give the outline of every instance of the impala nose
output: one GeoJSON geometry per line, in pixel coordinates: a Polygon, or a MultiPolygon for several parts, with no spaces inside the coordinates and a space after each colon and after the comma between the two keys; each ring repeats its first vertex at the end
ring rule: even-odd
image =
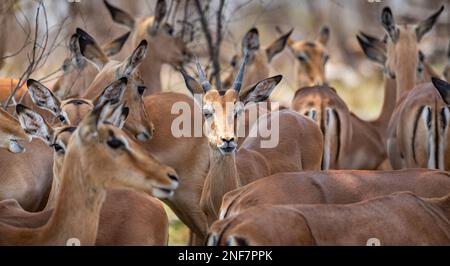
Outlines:
{"type": "Polygon", "coordinates": [[[171,181],[179,182],[179,178],[174,174],[168,174],[169,179],[173,180],[171,181]]]}
{"type": "Polygon", "coordinates": [[[234,142],[234,137],[230,137],[232,138],[221,138],[222,142],[227,145],[229,146],[230,144],[234,142]]]}
{"type": "Polygon", "coordinates": [[[236,146],[235,138],[233,137],[229,138],[221,138],[222,143],[219,147],[220,150],[224,155],[232,153],[236,148],[237,144],[236,146]]]}

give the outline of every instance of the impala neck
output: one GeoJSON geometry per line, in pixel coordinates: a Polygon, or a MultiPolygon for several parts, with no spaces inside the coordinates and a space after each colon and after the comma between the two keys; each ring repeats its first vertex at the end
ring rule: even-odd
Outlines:
{"type": "Polygon", "coordinates": [[[373,123],[376,127],[379,133],[384,136],[389,123],[391,117],[396,105],[397,97],[396,99],[397,94],[396,89],[396,80],[384,76],[384,98],[382,107],[381,112],[377,119],[373,123]]]}
{"type": "Polygon", "coordinates": [[[57,168],[56,161],[54,158],[53,163],[53,174],[52,183],[47,203],[44,209],[45,210],[53,209],[58,199],[58,195],[60,194],[61,184],[61,180],[60,176],[55,173],[57,173],[56,166],[57,168]]]}
{"type": "Polygon", "coordinates": [[[75,238],[79,239],[82,245],[94,245],[96,240],[99,220],[101,207],[106,195],[106,191],[104,187],[100,185],[86,168],[80,161],[80,156],[74,148],[72,152],[68,150],[65,161],[71,163],[65,163],[61,173],[62,178],[61,182],[60,191],[56,204],[53,214],[41,235],[42,239],[42,244],[47,244],[66,245],[68,239],[75,238]]]}
{"type": "Polygon", "coordinates": [[[203,209],[207,215],[209,224],[218,219],[218,215],[224,194],[240,187],[241,185],[241,181],[238,174],[235,161],[235,153],[228,155],[222,155],[218,149],[210,147],[210,168],[205,180],[204,187],[202,192],[201,203],[203,209]]]}
{"type": "Polygon", "coordinates": [[[397,91],[396,96],[397,102],[402,96],[402,95],[408,92],[413,89],[416,83],[417,62],[413,59],[409,58],[400,57],[398,62],[405,62],[400,66],[402,67],[398,67],[398,71],[396,71],[396,85],[397,91]]]}
{"type": "Polygon", "coordinates": [[[161,76],[160,78],[163,63],[150,51],[148,52],[147,58],[143,61],[139,67],[140,73],[142,74],[142,78],[147,89],[144,95],[149,95],[157,93],[162,91],[161,84],[161,76]]]}
{"type": "Polygon", "coordinates": [[[298,67],[297,76],[297,88],[301,88],[308,87],[312,85],[312,83],[308,76],[305,72],[306,70],[301,66],[298,67]]]}

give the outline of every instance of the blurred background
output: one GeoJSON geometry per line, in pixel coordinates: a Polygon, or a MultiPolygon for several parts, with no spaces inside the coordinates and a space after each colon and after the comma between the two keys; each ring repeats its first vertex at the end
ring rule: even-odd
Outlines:
{"type": "MultiPolygon", "coordinates": [[[[352,111],[364,119],[375,119],[380,111],[383,98],[382,70],[364,56],[356,40],[355,36],[360,30],[380,38],[384,35],[379,22],[382,8],[389,5],[399,23],[415,23],[426,18],[444,4],[445,8],[434,28],[420,43],[420,48],[433,67],[441,74],[447,61],[445,54],[450,40],[450,0],[310,0],[225,0],[223,8],[223,39],[220,56],[220,62],[224,76],[230,69],[230,62],[233,55],[239,52],[242,36],[252,27],[258,27],[261,45],[266,46],[279,37],[274,27],[278,26],[285,31],[294,28],[292,36],[295,40],[314,40],[323,24],[331,28],[331,36],[328,45],[330,59],[326,67],[326,77],[352,111]]],[[[29,64],[31,35],[35,33],[37,24],[37,38],[48,43],[45,60],[31,76],[36,79],[42,79],[50,88],[61,73],[61,67],[64,60],[68,55],[68,41],[77,26],[88,31],[101,45],[126,32],[126,28],[113,22],[102,0],[44,0],[40,15],[36,24],[36,12],[40,2],[33,0],[1,0],[0,5],[0,78],[19,78],[29,64]]],[[[282,74],[285,78],[272,94],[272,98],[288,106],[296,90],[296,68],[298,63],[291,53],[286,49],[273,59],[271,66],[271,75],[282,74]]],[[[197,13],[190,0],[167,0],[171,14],[166,20],[175,26],[175,30],[180,28],[179,18],[184,15],[186,5],[186,14],[194,29],[194,36],[191,47],[199,57],[207,57],[206,46],[197,13]]],[[[154,12],[156,0],[110,0],[109,2],[136,17],[151,16],[154,12]]],[[[186,89],[179,73],[169,66],[165,66],[161,74],[163,90],[186,93],[186,89]]],[[[188,237],[188,230],[171,214],[170,244],[185,244],[188,237]]],[[[208,6],[207,20],[214,36],[217,10],[220,0],[206,0],[201,3],[208,6]]],[[[119,53],[115,58],[122,59],[127,55],[119,53]]]]}

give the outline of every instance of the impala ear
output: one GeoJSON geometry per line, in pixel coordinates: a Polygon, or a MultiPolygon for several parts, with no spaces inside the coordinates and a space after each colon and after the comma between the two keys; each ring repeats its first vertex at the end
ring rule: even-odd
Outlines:
{"type": "Polygon", "coordinates": [[[390,8],[389,7],[385,7],[382,11],[381,20],[382,25],[386,33],[389,37],[393,43],[396,43],[398,39],[398,31],[396,27],[394,17],[390,8]]]}
{"type": "Polygon", "coordinates": [[[125,43],[128,39],[131,32],[130,31],[128,32],[114,40],[107,44],[102,47],[103,52],[104,50],[105,55],[109,57],[119,53],[125,43]]]}
{"type": "Polygon", "coordinates": [[[98,127],[104,123],[108,116],[111,112],[111,101],[105,101],[94,107],[94,108],[82,121],[77,128],[79,128],[78,133],[81,141],[85,141],[89,142],[97,140],[98,134],[98,127]]]}
{"type": "Polygon", "coordinates": [[[122,103],[114,109],[105,122],[111,124],[116,127],[120,128],[124,127],[122,126],[124,125],[129,113],[129,108],[125,106],[125,103],[122,103]]]}
{"type": "Polygon", "coordinates": [[[54,130],[40,114],[25,106],[19,103],[16,107],[16,112],[21,126],[27,134],[34,138],[38,138],[42,140],[47,144],[50,145],[53,137],[54,130]]]}
{"type": "Polygon", "coordinates": [[[245,104],[244,105],[250,102],[260,102],[265,100],[268,99],[273,90],[277,84],[281,81],[282,77],[282,75],[276,75],[278,76],[271,77],[258,82],[258,83],[252,86],[247,89],[241,91],[239,95],[240,101],[241,101],[245,104]]]}
{"type": "Polygon", "coordinates": [[[82,68],[83,67],[85,63],[85,59],[80,50],[79,41],[79,35],[76,33],[72,35],[69,42],[69,49],[76,61],[76,63],[78,68],[82,68]]]}
{"type": "Polygon", "coordinates": [[[117,23],[124,25],[130,29],[134,29],[135,23],[134,19],[129,14],[122,10],[110,4],[105,0],[104,1],[104,3],[108,10],[113,20],[117,23]]]}
{"type": "Polygon", "coordinates": [[[416,32],[417,41],[420,42],[420,41],[424,35],[430,31],[436,22],[440,15],[444,9],[444,6],[441,6],[440,9],[428,18],[417,25],[415,30],[416,32]]]}
{"type": "Polygon", "coordinates": [[[438,91],[444,101],[447,105],[450,105],[450,83],[447,82],[443,80],[433,77],[432,78],[432,82],[434,86],[438,91]]]}
{"type": "Polygon", "coordinates": [[[96,106],[102,105],[106,102],[109,101],[111,105],[117,104],[117,103],[121,102],[125,91],[128,80],[125,76],[113,82],[106,87],[101,94],[97,96],[95,100],[93,100],[93,105],[96,106]]]}
{"type": "Polygon", "coordinates": [[[365,38],[359,35],[356,35],[357,40],[363,51],[366,56],[371,60],[379,64],[384,67],[387,59],[385,52],[380,47],[376,46],[371,42],[365,38]]]}
{"type": "Polygon", "coordinates": [[[259,34],[257,28],[251,28],[245,35],[242,41],[242,49],[243,51],[246,49],[250,52],[254,51],[259,49],[260,45],[259,34]]]}
{"type": "Polygon", "coordinates": [[[268,59],[269,63],[271,61],[274,56],[282,51],[285,47],[287,43],[289,38],[293,31],[293,29],[290,30],[290,31],[280,37],[267,48],[266,47],[266,52],[268,59]]]}
{"type": "Polygon", "coordinates": [[[45,86],[39,82],[33,79],[27,79],[27,86],[32,100],[34,104],[40,108],[48,111],[58,118],[61,114],[61,110],[60,107],[62,102],[54,95],[52,91],[45,86]]]}
{"type": "Polygon", "coordinates": [[[76,31],[79,37],[78,40],[81,53],[84,57],[90,61],[100,70],[104,67],[109,60],[108,58],[100,47],[96,42],[95,39],[86,32],[83,30],[77,27],[76,31]]]}
{"type": "Polygon", "coordinates": [[[165,0],[158,0],[155,9],[154,20],[153,24],[149,25],[147,29],[148,33],[151,35],[155,35],[158,31],[165,16],[167,11],[167,6],[165,0]]]}
{"type": "Polygon", "coordinates": [[[130,56],[126,59],[123,74],[125,76],[129,76],[141,63],[145,57],[147,53],[147,49],[148,45],[146,40],[142,40],[140,43],[130,56]]]}
{"type": "Polygon", "coordinates": [[[319,37],[318,35],[317,41],[318,41],[324,45],[326,45],[328,43],[330,36],[330,30],[328,26],[324,26],[320,29],[319,33],[319,37]]]}
{"type": "Polygon", "coordinates": [[[190,91],[193,96],[196,94],[203,94],[204,92],[204,91],[200,83],[197,82],[193,77],[188,74],[184,68],[180,68],[182,69],[180,71],[184,79],[186,87],[190,91]]]}

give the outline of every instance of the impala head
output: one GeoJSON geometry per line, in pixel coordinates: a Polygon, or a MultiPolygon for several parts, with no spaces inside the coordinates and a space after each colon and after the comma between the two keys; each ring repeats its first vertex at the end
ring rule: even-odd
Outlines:
{"type": "Polygon", "coordinates": [[[239,70],[239,65],[238,63],[244,55],[244,51],[248,51],[247,74],[244,78],[243,84],[253,84],[269,75],[269,65],[272,59],[284,49],[293,30],[293,29],[283,35],[274,41],[268,46],[266,48],[262,48],[260,44],[259,33],[257,28],[251,28],[243,37],[241,45],[241,53],[233,56],[231,62],[233,69],[232,73],[224,80],[223,85],[224,88],[228,88],[231,86],[236,74],[239,70]]]}
{"type": "MultiPolygon", "coordinates": [[[[54,177],[60,178],[60,172],[62,168],[64,160],[64,156],[67,148],[67,145],[72,134],[78,127],[72,125],[54,126],[50,125],[40,114],[29,108],[20,104],[16,108],[20,121],[22,127],[31,137],[41,139],[54,150],[53,171],[54,177]]],[[[128,108],[122,104],[113,109],[104,123],[111,124],[121,129],[128,115],[128,108]]],[[[86,113],[86,116],[92,109],[91,107],[86,113]]]]}
{"type": "MultiPolygon", "coordinates": [[[[108,84],[125,76],[128,80],[127,87],[124,94],[123,100],[130,109],[130,114],[124,127],[128,131],[140,141],[146,141],[152,137],[154,130],[153,122],[151,122],[144,106],[143,97],[146,87],[137,68],[141,64],[147,53],[147,41],[143,40],[136,48],[127,59],[121,62],[119,61],[111,60],[107,57],[96,43],[94,39],[85,32],[79,31],[79,41],[81,52],[85,58],[97,66],[100,71],[87,90],[88,93],[90,90],[97,91],[96,88],[103,88],[108,84]]],[[[94,105],[98,104],[94,100],[94,105]]]]}
{"type": "MultiPolygon", "coordinates": [[[[88,63],[81,53],[78,40],[79,35],[76,33],[71,36],[69,43],[69,48],[70,56],[64,60],[62,67],[63,73],[61,77],[56,82],[53,88],[54,94],[61,99],[73,98],[74,97],[79,97],[94,79],[98,72],[98,69],[93,65],[88,63]]],[[[127,33],[105,45],[102,48],[106,56],[113,56],[119,52],[130,35],[130,32],[127,33]]]]}
{"type": "Polygon", "coordinates": [[[109,84],[97,98],[92,101],[87,99],[79,98],[73,98],[65,100],[61,100],[46,87],[37,81],[30,79],[27,82],[32,101],[39,107],[50,112],[61,121],[63,125],[78,125],[81,121],[92,109],[94,105],[107,100],[111,100],[115,104],[121,102],[124,95],[127,82],[127,78],[124,77],[109,84]]]}
{"type": "Polygon", "coordinates": [[[7,112],[0,108],[0,142],[1,148],[6,149],[13,153],[20,153],[26,150],[16,141],[23,140],[29,142],[31,139],[22,128],[18,120],[12,116],[7,112]]]}
{"type": "Polygon", "coordinates": [[[383,9],[381,17],[381,24],[387,36],[386,53],[386,64],[388,71],[393,73],[397,79],[398,89],[403,90],[409,90],[416,84],[416,71],[419,65],[418,55],[419,51],[418,44],[425,34],[429,32],[436,22],[444,7],[442,6],[438,11],[425,20],[416,25],[400,25],[396,24],[394,17],[390,8],[386,7],[383,9]]]}
{"type": "Polygon", "coordinates": [[[129,187],[144,191],[160,198],[168,198],[172,196],[174,191],[178,185],[178,178],[175,170],[167,166],[163,165],[155,159],[149,156],[147,152],[139,145],[127,136],[127,134],[113,125],[104,122],[107,116],[110,112],[109,108],[110,102],[107,101],[94,109],[80,124],[68,145],[65,162],[69,164],[67,154],[72,147],[80,151],[80,160],[85,164],[97,175],[102,177],[111,187],[129,187]]]}
{"type": "MultiPolygon", "coordinates": [[[[48,143],[54,150],[54,175],[59,177],[65,164],[70,164],[74,160],[80,160],[84,169],[88,169],[98,177],[99,181],[113,187],[128,187],[147,192],[159,198],[169,198],[178,185],[178,178],[176,172],[171,168],[161,164],[156,160],[148,155],[139,145],[129,138],[119,127],[123,126],[129,110],[122,104],[111,109],[111,100],[105,102],[99,102],[100,106],[93,109],[83,120],[78,127],[66,126],[55,128],[50,127],[39,114],[25,107],[19,114],[27,121],[26,126],[33,125],[38,128],[40,132],[48,132],[44,139],[51,139],[48,143]],[[77,150],[76,157],[67,155],[71,150],[77,150]]],[[[34,136],[41,138],[44,134],[34,136]]]]}
{"type": "Polygon", "coordinates": [[[213,87],[207,79],[198,60],[197,63],[197,69],[200,80],[198,82],[190,76],[183,69],[182,72],[187,87],[192,94],[203,93],[202,108],[205,120],[206,132],[211,148],[218,149],[224,155],[230,154],[234,152],[237,146],[237,137],[236,130],[238,119],[247,103],[252,102],[259,102],[267,99],[274,88],[281,80],[282,76],[280,75],[265,79],[257,83],[249,89],[241,91],[241,87],[247,56],[244,56],[244,60],[241,64],[240,69],[234,82],[231,88],[224,90],[219,90],[213,87]]]}
{"type": "Polygon", "coordinates": [[[322,85],[326,83],[325,70],[325,65],[329,59],[329,55],[326,46],[328,42],[330,34],[330,29],[324,25],[320,31],[318,38],[313,41],[304,41],[306,40],[297,41],[290,39],[288,41],[288,46],[298,61],[299,63],[298,78],[300,86],[302,87],[318,85],[322,85]]]}
{"type": "Polygon", "coordinates": [[[138,19],[135,19],[124,11],[110,4],[105,0],[104,2],[113,20],[118,23],[126,26],[133,31],[133,43],[137,43],[139,41],[145,39],[148,43],[148,48],[152,51],[159,51],[156,53],[152,54],[152,59],[161,63],[169,64],[173,66],[180,66],[189,59],[190,53],[183,38],[180,34],[184,34],[185,30],[176,34],[175,33],[173,27],[167,23],[163,23],[163,19],[165,18],[167,11],[166,0],[158,0],[156,4],[154,16],[149,16],[138,19]]]}
{"type": "MultiPolygon", "coordinates": [[[[372,61],[382,66],[385,75],[391,79],[395,79],[395,73],[393,73],[387,64],[387,52],[386,50],[387,40],[382,40],[370,35],[360,31],[360,34],[356,35],[357,40],[363,51],[366,56],[372,61]]],[[[424,71],[425,57],[423,53],[419,50],[418,55],[418,62],[417,66],[416,75],[417,79],[419,80],[423,79],[424,75],[424,71]]]]}

